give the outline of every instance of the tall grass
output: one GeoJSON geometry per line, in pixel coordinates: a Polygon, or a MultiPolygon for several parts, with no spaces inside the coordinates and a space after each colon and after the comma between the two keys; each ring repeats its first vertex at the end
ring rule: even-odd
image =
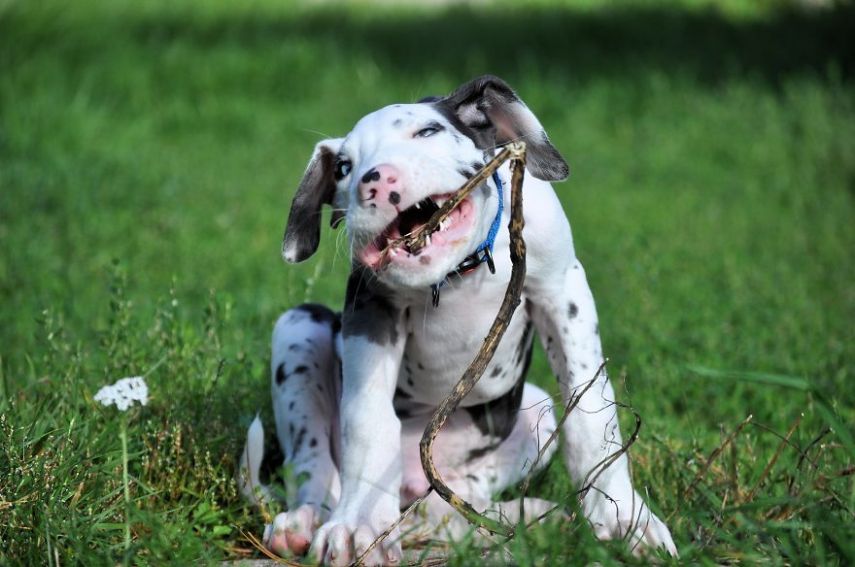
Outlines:
{"type": "MultiPolygon", "coordinates": [[[[644,421],[632,454],[635,481],[670,526],[686,563],[850,564],[855,558],[854,418],[853,378],[855,125],[851,5],[806,12],[780,2],[536,2],[434,7],[202,2],[13,2],[0,7],[0,564],[183,564],[258,556],[240,532],[261,533],[261,515],[242,505],[232,480],[242,434],[257,409],[269,423],[268,336],[278,312],[308,299],[340,306],[349,259],[341,234],[327,230],[318,255],[302,266],[284,266],[277,253],[289,203],[313,144],[323,136],[343,134],[361,115],[383,105],[447,91],[481,72],[500,74],[520,92],[572,166],[571,180],[557,186],[600,309],[602,334],[621,401],[632,404],[644,421]],[[147,374],[151,402],[127,417],[128,507],[125,503],[120,418],[91,400],[96,389],[121,377],[147,374]]],[[[580,519],[526,531],[503,547],[521,564],[635,561],[618,542],[598,544],[580,519]]],[[[572,506],[572,487],[557,460],[531,491],[572,506]]],[[[530,379],[555,392],[543,353],[536,352],[530,379]]],[[[483,563],[473,542],[455,546],[451,564],[483,563]]]]}

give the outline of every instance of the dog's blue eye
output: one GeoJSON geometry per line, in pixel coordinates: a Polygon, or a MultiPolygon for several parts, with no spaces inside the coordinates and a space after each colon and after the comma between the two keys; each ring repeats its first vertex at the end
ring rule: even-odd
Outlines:
{"type": "Polygon", "coordinates": [[[424,138],[429,137],[439,132],[443,129],[440,125],[436,124],[437,125],[432,125],[424,128],[418,131],[413,137],[417,137],[424,138]]]}
{"type": "Polygon", "coordinates": [[[347,160],[338,159],[335,164],[334,171],[334,175],[336,180],[340,180],[347,176],[350,172],[352,168],[352,162],[347,160]]]}

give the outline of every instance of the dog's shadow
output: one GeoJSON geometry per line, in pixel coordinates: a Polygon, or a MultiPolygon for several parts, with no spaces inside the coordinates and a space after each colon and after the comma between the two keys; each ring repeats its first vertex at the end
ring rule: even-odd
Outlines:
{"type": "Polygon", "coordinates": [[[355,18],[338,7],[318,6],[297,17],[284,19],[268,14],[242,14],[196,22],[161,15],[135,24],[132,34],[145,44],[183,40],[205,47],[224,42],[253,46],[293,41],[321,46],[346,58],[355,55],[369,56],[382,69],[419,78],[434,73],[460,77],[487,70],[506,77],[532,73],[557,81],[584,82],[607,76],[641,76],[659,73],[675,74],[713,86],[737,75],[778,85],[784,78],[802,73],[842,79],[851,78],[855,70],[855,44],[850,37],[855,25],[855,6],[840,5],[823,9],[779,11],[764,18],[736,18],[712,9],[703,10],[674,7],[615,7],[596,11],[547,6],[491,7],[463,5],[429,12],[384,12],[382,17],[355,18]]]}

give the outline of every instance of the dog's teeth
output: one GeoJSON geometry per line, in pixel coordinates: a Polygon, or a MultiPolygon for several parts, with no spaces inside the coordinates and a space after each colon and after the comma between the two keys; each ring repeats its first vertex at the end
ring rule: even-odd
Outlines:
{"type": "Polygon", "coordinates": [[[415,207],[417,210],[421,208],[420,202],[417,202],[415,205],[415,207]]]}

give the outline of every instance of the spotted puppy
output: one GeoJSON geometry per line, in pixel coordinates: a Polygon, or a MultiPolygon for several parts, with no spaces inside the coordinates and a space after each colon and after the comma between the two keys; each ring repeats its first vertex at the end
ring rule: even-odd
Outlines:
{"type": "MultiPolygon", "coordinates": [[[[566,179],[569,167],[550,142],[539,121],[504,81],[487,75],[464,85],[447,97],[385,107],[362,118],[346,137],[319,142],[294,198],[283,242],[283,257],[290,263],[310,258],[319,244],[322,205],[332,205],[334,226],[344,219],[354,262],[341,315],[319,305],[302,305],[283,314],[275,325],[272,343],[272,390],[277,432],[287,467],[303,482],[267,531],[265,541],[274,552],[304,554],[333,565],[347,565],[398,518],[400,510],[430,487],[420,465],[418,443],[431,413],[452,388],[480,348],[501,303],[512,270],[509,258],[509,172],[506,166],[467,197],[418,252],[389,246],[390,242],[424,224],[447,198],[491,159],[497,147],[520,138],[528,145],[528,174],[524,186],[527,271],[521,308],[517,310],[486,372],[437,438],[434,461],[451,488],[475,506],[512,521],[519,520],[519,502],[494,503],[491,498],[543,466],[556,449],[553,443],[539,461],[537,451],[557,426],[548,393],[525,381],[535,332],[541,339],[565,403],[594,381],[564,424],[561,445],[566,466],[576,484],[593,483],[582,499],[581,506],[599,538],[626,537],[630,545],[658,547],[677,553],[667,526],[652,513],[633,487],[623,454],[597,476],[602,463],[622,447],[612,387],[604,373],[595,374],[603,361],[595,305],[574,247],[569,223],[549,182],[566,179]]],[[[428,498],[420,529],[442,527],[433,537],[459,535],[466,525],[435,493],[428,498]]],[[[260,423],[252,426],[245,461],[248,492],[265,494],[256,474],[261,450],[260,423]]],[[[401,560],[401,536],[397,530],[369,555],[368,564],[392,564],[401,560]]],[[[531,520],[551,507],[550,503],[529,498],[524,509],[531,520]]]]}

